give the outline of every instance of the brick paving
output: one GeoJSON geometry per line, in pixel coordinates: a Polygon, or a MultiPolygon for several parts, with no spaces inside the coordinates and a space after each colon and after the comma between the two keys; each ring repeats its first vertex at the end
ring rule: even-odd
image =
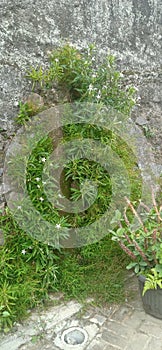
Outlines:
{"type": "Polygon", "coordinates": [[[143,309],[138,289],[137,280],[132,277],[133,285],[133,296],[128,298],[123,305],[115,305],[99,308],[92,306],[91,300],[87,301],[86,308],[76,301],[64,302],[60,300],[59,305],[52,306],[48,309],[40,311],[34,311],[29,319],[22,324],[16,325],[12,333],[1,337],[0,342],[0,350],[65,350],[124,350],[162,350],[162,320],[157,319],[146,314],[143,309]],[[69,327],[77,327],[79,326],[87,332],[88,338],[85,344],[81,345],[71,345],[63,343],[61,337],[63,331],[69,327]]]}

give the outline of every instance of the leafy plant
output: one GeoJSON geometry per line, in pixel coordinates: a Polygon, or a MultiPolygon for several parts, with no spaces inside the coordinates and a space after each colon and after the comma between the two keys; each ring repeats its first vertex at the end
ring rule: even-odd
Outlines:
{"type": "MultiPolygon", "coordinates": [[[[49,291],[62,290],[67,296],[83,299],[90,295],[101,301],[108,302],[120,301],[123,294],[124,275],[123,268],[127,262],[125,254],[108,236],[98,243],[92,244],[82,248],[68,250],[56,249],[49,245],[38,241],[18,227],[18,225],[7,207],[5,213],[0,219],[4,231],[5,243],[0,248],[0,328],[8,331],[14,322],[23,318],[27,314],[27,310],[47,300],[49,291]],[[118,261],[119,255],[121,263],[119,267],[118,261]]],[[[33,84],[33,90],[40,93],[44,98],[45,104],[43,108],[49,108],[54,101],[54,92],[57,91],[59,97],[57,103],[62,103],[74,101],[85,101],[110,106],[128,116],[135,103],[134,93],[135,89],[131,87],[125,87],[123,77],[116,69],[114,56],[110,55],[99,61],[95,47],[91,44],[87,49],[80,51],[68,44],[53,51],[51,55],[49,65],[46,70],[41,67],[31,68],[27,75],[33,84]]],[[[54,150],[53,137],[49,134],[37,143],[26,162],[26,189],[34,207],[46,221],[65,228],[86,226],[97,220],[109,207],[112,194],[112,186],[111,179],[108,173],[99,163],[85,159],[75,159],[67,163],[62,174],[61,183],[62,195],[68,199],[76,202],[80,199],[90,206],[85,212],[74,215],[70,215],[62,210],[55,207],[49,200],[44,190],[45,182],[42,177],[44,163],[54,150]],[[92,183],[96,185],[97,191],[91,185],[92,183]],[[96,195],[95,201],[90,205],[93,200],[96,195]]],[[[122,160],[129,175],[131,186],[131,201],[140,198],[141,192],[141,175],[136,166],[136,158],[127,144],[113,133],[89,124],[83,124],[73,125],[69,124],[62,128],[62,135],[65,142],[74,138],[79,140],[86,138],[97,140],[104,146],[110,145],[122,160]]],[[[17,120],[18,124],[25,125],[31,117],[41,111],[29,102],[24,103],[20,102],[20,108],[17,120]]],[[[13,158],[10,168],[18,187],[22,187],[23,175],[17,153],[13,158]]],[[[58,195],[52,176],[49,174],[48,181],[49,195],[54,196],[58,195]]],[[[21,204],[17,210],[21,216],[21,204]]],[[[24,157],[23,152],[20,157],[24,157]]]]}
{"type": "Polygon", "coordinates": [[[30,106],[27,102],[25,103],[20,102],[19,105],[19,111],[18,115],[16,119],[16,121],[18,124],[23,125],[28,121],[30,120],[31,116],[33,116],[35,114],[35,110],[34,112],[32,106],[30,106]]]}
{"type": "Polygon", "coordinates": [[[50,63],[49,68],[43,71],[42,67],[36,68],[32,68],[28,71],[27,76],[33,83],[33,89],[37,89],[45,93],[46,89],[51,90],[56,87],[59,90],[64,91],[68,98],[69,102],[78,100],[81,101],[88,101],[96,103],[102,103],[105,105],[109,105],[123,113],[128,115],[135,104],[134,94],[135,96],[135,88],[131,86],[124,86],[123,77],[116,69],[114,56],[110,55],[103,58],[102,62],[99,62],[97,58],[96,49],[94,45],[89,45],[89,47],[82,52],[81,52],[69,44],[67,44],[62,47],[58,48],[51,53],[50,58],[50,63]]]}
{"type": "Polygon", "coordinates": [[[147,278],[146,283],[144,289],[144,294],[149,287],[154,288],[161,285],[162,273],[162,227],[161,206],[158,207],[153,191],[152,192],[153,209],[150,210],[147,206],[142,203],[139,203],[145,208],[146,212],[146,219],[144,223],[142,221],[135,208],[131,202],[126,198],[127,205],[131,212],[138,221],[140,227],[136,230],[133,230],[130,220],[127,215],[127,209],[126,207],[123,217],[121,212],[117,211],[112,221],[112,224],[117,224],[119,228],[109,231],[112,235],[112,240],[117,241],[120,246],[133,261],[127,266],[127,269],[131,269],[134,268],[135,273],[139,274],[143,273],[147,278]]]}
{"type": "Polygon", "coordinates": [[[147,276],[143,290],[143,295],[145,294],[147,290],[152,289],[162,288],[162,266],[161,268],[161,272],[157,271],[157,267],[151,269],[151,273],[148,273],[147,276]]]}
{"type": "Polygon", "coordinates": [[[5,215],[0,217],[1,224],[2,224],[5,241],[4,245],[0,247],[0,324],[0,328],[7,331],[14,321],[19,320],[27,314],[27,309],[31,308],[37,305],[42,301],[48,299],[48,294],[49,290],[56,291],[56,280],[58,269],[58,259],[59,261],[58,253],[51,247],[35,240],[20,229],[8,210],[7,210],[5,215]]]}

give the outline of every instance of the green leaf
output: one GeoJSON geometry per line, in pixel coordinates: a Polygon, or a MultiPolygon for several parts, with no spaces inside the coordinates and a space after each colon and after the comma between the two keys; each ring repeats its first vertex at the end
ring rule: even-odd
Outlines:
{"type": "Polygon", "coordinates": [[[10,313],[7,311],[3,311],[2,316],[2,317],[6,317],[10,316],[10,313]]]}
{"type": "Polygon", "coordinates": [[[159,273],[159,277],[162,277],[162,265],[160,264],[158,264],[155,266],[155,270],[159,273]]]}
{"type": "Polygon", "coordinates": [[[124,231],[125,233],[125,228],[121,228],[117,229],[116,233],[119,237],[123,237],[124,231]]]}
{"type": "Polygon", "coordinates": [[[129,270],[135,267],[137,264],[136,262],[133,262],[129,263],[126,267],[127,270],[129,270]]]}
{"type": "Polygon", "coordinates": [[[158,280],[157,283],[157,284],[161,289],[162,287],[162,280],[158,280]]]}
{"type": "Polygon", "coordinates": [[[140,267],[141,266],[137,265],[135,266],[135,270],[134,270],[136,274],[138,274],[140,269],[140,267]]]}

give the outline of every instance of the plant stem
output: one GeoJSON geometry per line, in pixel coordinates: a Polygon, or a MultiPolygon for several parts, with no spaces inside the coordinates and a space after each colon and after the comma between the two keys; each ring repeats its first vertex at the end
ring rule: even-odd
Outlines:
{"type": "Polygon", "coordinates": [[[151,266],[151,265],[145,254],[142,250],[138,244],[134,239],[133,242],[133,243],[140,254],[143,259],[147,264],[147,265],[151,266]]]}
{"type": "Polygon", "coordinates": [[[120,239],[119,244],[123,251],[124,250],[125,251],[127,255],[128,255],[134,260],[136,260],[136,257],[134,253],[132,252],[131,251],[120,239]]]}

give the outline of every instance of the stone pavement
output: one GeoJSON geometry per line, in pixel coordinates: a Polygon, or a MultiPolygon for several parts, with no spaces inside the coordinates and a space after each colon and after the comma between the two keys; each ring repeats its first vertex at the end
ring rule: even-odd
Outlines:
{"type": "Polygon", "coordinates": [[[21,324],[17,324],[11,333],[7,335],[1,336],[0,343],[0,350],[56,350],[60,349],[65,350],[121,350],[162,350],[162,321],[147,315],[143,310],[138,289],[137,280],[131,276],[131,282],[128,293],[128,297],[123,305],[112,305],[99,308],[94,306],[92,300],[87,300],[84,306],[75,301],[64,302],[60,296],[52,296],[54,306],[41,310],[37,310],[33,311],[29,319],[21,324]],[[61,333],[70,327],[81,327],[86,333],[87,337],[82,344],[74,343],[66,337],[67,342],[63,342],[61,333]]]}

